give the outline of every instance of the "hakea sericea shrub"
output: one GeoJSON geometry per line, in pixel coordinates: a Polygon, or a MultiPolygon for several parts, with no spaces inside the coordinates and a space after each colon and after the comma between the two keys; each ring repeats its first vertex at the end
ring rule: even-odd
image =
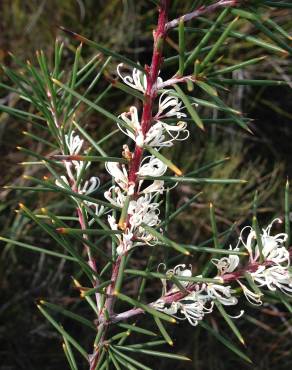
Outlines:
{"type": "MultiPolygon", "coordinates": [[[[136,346],[127,343],[128,334],[134,331],[147,336],[153,332],[137,326],[134,320],[144,313],[152,315],[165,343],[174,344],[162,322],[186,320],[193,326],[200,325],[214,333],[204,318],[217,308],[239,340],[243,343],[243,339],[233,320],[245,314],[240,308],[233,316],[225,306],[237,306],[240,296],[244,296],[250,304],[257,306],[262,304],[266,292],[292,296],[292,278],[290,270],[289,241],[289,216],[288,183],[286,189],[285,216],[285,232],[278,234],[273,233],[273,224],[281,222],[278,218],[261,231],[255,214],[251,225],[243,228],[236,246],[225,250],[220,244],[212,205],[210,209],[214,247],[194,246],[175,242],[167,237],[165,226],[190,204],[185,205],[168,216],[162,210],[162,199],[181,183],[199,184],[204,183],[229,184],[242,182],[236,179],[204,179],[192,177],[196,171],[186,174],[161,152],[165,149],[177,146],[190,139],[193,128],[204,129],[206,120],[200,117],[198,109],[200,105],[225,112],[229,120],[248,130],[247,120],[220,99],[217,91],[232,83],[239,81],[213,77],[259,62],[263,58],[255,58],[224,69],[214,70],[218,61],[214,59],[227,38],[239,36],[233,30],[240,18],[260,22],[256,9],[249,9],[246,1],[222,0],[168,22],[169,1],[162,0],[159,5],[158,23],[155,31],[152,61],[149,66],[142,66],[77,34],[64,30],[76,39],[97,48],[107,59],[99,54],[79,69],[81,46],[77,48],[74,65],[68,83],[60,82],[64,78],[61,68],[62,44],[56,42],[55,65],[51,73],[44,53],[38,53],[39,71],[29,63],[24,67],[26,74],[17,74],[4,67],[6,74],[17,87],[5,86],[15,92],[34,107],[35,113],[0,106],[2,110],[34,122],[38,128],[47,123],[50,142],[35,135],[30,136],[52,147],[54,151],[45,156],[20,147],[20,150],[41,160],[49,174],[43,180],[30,176],[24,177],[37,186],[25,189],[61,193],[75,209],[77,217],[71,219],[74,227],[65,222],[66,218],[44,208],[42,217],[21,203],[20,210],[53,238],[67,253],[62,254],[5,238],[10,243],[63,258],[79,264],[82,280],[91,282],[90,289],[74,278],[75,285],[94,312],[95,318],[90,321],[42,300],[38,307],[63,337],[63,347],[71,369],[77,370],[79,361],[75,359],[73,347],[88,361],[90,370],[110,368],[150,368],[131,357],[133,352],[179,360],[188,360],[185,356],[153,350],[154,345],[160,345],[164,341],[152,341],[136,346]],[[82,127],[82,114],[79,110],[80,104],[86,104],[89,111],[95,110],[107,119],[112,120],[123,135],[122,157],[109,157],[101,146],[116,134],[116,130],[96,142],[82,127]],[[105,89],[94,102],[86,98],[104,73],[109,84],[138,99],[139,103],[117,116],[99,105],[99,101],[110,89],[105,89]],[[92,351],[87,351],[74,339],[64,329],[51,315],[51,311],[60,312],[88,326],[96,332],[92,351]],[[217,11],[221,12],[193,51],[187,53],[184,23],[217,11]],[[162,79],[163,63],[163,44],[167,35],[177,27],[179,45],[178,72],[169,79],[162,79]],[[143,296],[146,280],[161,279],[162,294],[152,302],[145,303],[143,296]],[[211,253],[222,258],[211,257],[209,264],[202,269],[201,275],[193,275],[191,264],[193,258],[191,253],[211,253]],[[146,248],[149,259],[146,270],[130,269],[132,255],[140,248],[146,248]],[[137,296],[132,297],[123,290],[127,275],[142,279],[137,296]],[[163,247],[185,262],[170,266],[171,256],[155,261],[151,251],[163,247]],[[102,184],[99,176],[90,176],[93,162],[103,162],[111,183],[102,184]],[[100,63],[100,71],[83,93],[79,94],[77,89],[100,63]],[[118,60],[116,81],[110,78],[105,69],[112,60],[118,60]],[[186,85],[191,92],[196,85],[209,100],[195,98],[183,92],[186,85]],[[222,27],[222,32],[213,45],[207,46],[217,27],[222,27]],[[133,307],[117,314],[117,303],[121,301],[133,307]],[[235,18],[226,25],[222,23],[230,14],[235,18]],[[112,328],[127,330],[112,334],[112,328]],[[85,150],[85,141],[89,141],[92,147],[85,150]],[[193,64],[194,72],[187,73],[193,64]]],[[[286,55],[290,50],[285,41],[275,45],[266,42],[256,43],[269,50],[286,55]]],[[[248,357],[233,344],[217,333],[217,337],[235,353],[249,362],[248,357]]],[[[266,81],[263,83],[281,85],[282,81],[266,81]]],[[[215,161],[206,167],[220,165],[225,161],[215,161]]],[[[262,1],[263,5],[275,6],[274,2],[262,1]]],[[[250,84],[259,84],[263,81],[251,80],[250,84]]]]}

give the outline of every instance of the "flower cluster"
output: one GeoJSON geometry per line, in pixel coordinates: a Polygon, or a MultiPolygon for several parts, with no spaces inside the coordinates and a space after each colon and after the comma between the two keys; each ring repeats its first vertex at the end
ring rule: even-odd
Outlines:
{"type": "MultiPolygon", "coordinates": [[[[171,300],[181,290],[176,285],[172,285],[169,290],[164,279],[162,281],[163,286],[162,297],[152,304],[154,308],[181,320],[187,319],[191,325],[196,326],[200,320],[204,318],[205,314],[211,313],[213,311],[214,303],[216,300],[223,305],[231,306],[236,305],[238,301],[236,297],[233,295],[234,293],[230,286],[225,286],[222,284],[223,280],[218,277],[218,283],[208,283],[196,284],[186,281],[180,281],[185,291],[185,293],[178,299],[171,300]]],[[[185,264],[181,264],[172,269],[166,271],[166,276],[174,275],[177,279],[191,277],[192,273],[191,268],[186,268],[185,264]]]]}
{"type": "MultiPolygon", "coordinates": [[[[98,189],[100,185],[100,181],[98,177],[94,176],[91,177],[87,180],[83,181],[83,172],[87,170],[90,166],[91,162],[87,161],[87,162],[75,160],[63,160],[66,171],[66,176],[62,175],[59,179],[55,181],[56,185],[63,188],[67,188],[71,189],[75,192],[80,194],[89,195],[93,193],[98,189]]],[[[82,149],[84,141],[83,139],[80,139],[79,135],[72,131],[70,133],[65,135],[66,150],[69,154],[69,156],[74,156],[78,157],[82,149]]],[[[99,206],[95,203],[88,201],[82,202],[87,206],[93,209],[96,215],[101,215],[105,211],[103,206],[99,206]]],[[[71,198],[75,200],[74,196],[71,198]]]]}
{"type": "Polygon", "coordinates": [[[260,235],[261,239],[261,246],[257,242],[255,229],[249,228],[249,233],[246,241],[244,241],[241,232],[240,240],[246,249],[249,255],[249,261],[251,268],[250,274],[255,284],[259,287],[267,287],[269,290],[274,291],[278,289],[286,294],[291,295],[292,291],[292,277],[289,271],[290,263],[290,255],[284,244],[288,236],[284,233],[277,234],[274,236],[271,235],[271,231],[272,227],[275,222],[281,223],[281,219],[276,219],[265,229],[263,229],[263,233],[260,235]],[[260,261],[261,255],[262,254],[263,261],[260,261]],[[260,253],[260,248],[262,246],[262,250],[260,253]]]}
{"type": "MultiPolygon", "coordinates": [[[[164,181],[156,180],[146,185],[144,179],[138,179],[136,184],[130,183],[128,169],[126,165],[113,162],[106,162],[106,168],[108,172],[112,177],[115,183],[104,194],[105,198],[112,204],[121,208],[127,207],[127,216],[125,221],[122,226],[115,218],[113,214],[108,216],[108,222],[111,228],[115,230],[119,227],[123,230],[123,234],[118,235],[119,244],[117,248],[117,252],[120,256],[137,245],[145,244],[154,245],[157,239],[143,228],[143,224],[153,227],[157,227],[160,223],[159,214],[159,205],[157,202],[157,195],[163,193],[164,189],[164,181]]],[[[129,111],[122,113],[119,117],[120,119],[117,125],[123,133],[133,140],[135,146],[141,148],[147,145],[159,150],[163,147],[169,147],[173,145],[176,140],[185,140],[189,135],[186,122],[179,121],[177,124],[173,125],[163,122],[165,118],[173,117],[179,119],[187,115],[181,111],[183,108],[182,103],[175,94],[175,90],[167,90],[162,92],[159,98],[157,113],[152,118],[153,123],[147,132],[143,132],[142,126],[138,111],[135,106],[130,107],[129,111]],[[120,124],[122,120],[125,124],[120,124]]],[[[144,157],[140,165],[136,175],[140,177],[149,176],[159,177],[165,174],[167,167],[161,160],[152,155],[144,157]]],[[[117,72],[123,82],[132,88],[145,93],[147,86],[147,79],[145,74],[141,71],[134,68],[131,75],[125,75],[122,73],[123,63],[117,66],[117,72]]],[[[124,146],[126,157],[131,159],[132,155],[127,146],[124,146]]],[[[163,80],[158,77],[158,82],[163,80]]]]}
{"type": "MultiPolygon", "coordinates": [[[[289,252],[284,245],[287,238],[287,234],[283,233],[271,235],[271,231],[272,227],[275,222],[281,222],[280,219],[275,219],[267,228],[262,230],[260,237],[261,244],[257,242],[255,230],[251,227],[246,227],[241,231],[238,244],[234,250],[238,252],[240,244],[244,247],[248,253],[249,259],[246,266],[239,268],[240,261],[238,255],[231,254],[227,257],[219,259],[212,259],[213,264],[217,267],[217,275],[213,278],[218,280],[218,284],[214,283],[203,283],[201,284],[189,282],[184,278],[192,276],[192,271],[184,265],[178,265],[173,269],[166,271],[166,276],[173,275],[179,280],[183,277],[181,283],[186,292],[180,290],[174,283],[168,290],[166,280],[162,280],[163,289],[161,298],[152,304],[155,309],[162,311],[178,319],[187,319],[191,325],[197,325],[199,321],[203,319],[206,314],[212,312],[214,305],[216,301],[226,306],[236,305],[239,301],[234,295],[235,292],[230,285],[226,286],[224,283],[233,281],[238,283],[242,290],[246,298],[251,304],[258,305],[262,304],[261,298],[262,294],[259,288],[267,288],[272,291],[276,291],[277,289],[286,294],[291,295],[292,291],[292,275],[289,270],[290,264],[289,252]],[[242,282],[246,277],[247,273],[250,277],[249,282],[251,289],[247,287],[247,284],[242,282]],[[247,230],[249,230],[247,238],[243,239],[243,233],[247,230]],[[180,297],[177,292],[181,293],[180,297]]],[[[236,318],[242,315],[242,310],[236,318]]]]}

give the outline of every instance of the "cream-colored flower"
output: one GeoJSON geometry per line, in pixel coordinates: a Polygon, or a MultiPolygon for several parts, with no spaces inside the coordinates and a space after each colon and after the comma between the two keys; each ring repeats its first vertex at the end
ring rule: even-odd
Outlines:
{"type": "Polygon", "coordinates": [[[177,96],[173,96],[169,95],[172,90],[167,90],[161,94],[159,100],[158,113],[157,111],[156,118],[159,119],[176,116],[179,119],[187,116],[186,114],[181,112],[182,107],[182,103],[177,96]]]}
{"type": "Polygon", "coordinates": [[[69,134],[66,134],[65,137],[65,141],[70,155],[75,155],[79,154],[79,153],[82,148],[84,141],[83,139],[80,139],[79,135],[75,134],[75,131],[73,131],[69,134]]]}
{"type": "Polygon", "coordinates": [[[153,156],[148,156],[143,159],[142,163],[138,172],[138,175],[143,176],[152,176],[157,177],[161,176],[166,172],[167,168],[167,166],[159,159],[153,156]]]}
{"type": "Polygon", "coordinates": [[[128,174],[126,169],[124,165],[120,165],[119,163],[115,162],[106,162],[105,165],[105,167],[108,172],[114,179],[117,184],[124,190],[128,190],[128,174]]]}
{"type": "MultiPolygon", "coordinates": [[[[217,268],[220,275],[224,275],[226,273],[230,273],[234,271],[238,266],[239,262],[239,256],[237,255],[229,255],[228,257],[224,257],[220,259],[213,258],[211,261],[217,268]]],[[[236,251],[239,249],[237,248],[233,249],[236,251]]],[[[230,250],[232,250],[232,249],[230,246],[230,250]]]]}
{"type": "Polygon", "coordinates": [[[189,136],[189,132],[186,128],[188,123],[180,121],[175,125],[170,125],[165,123],[161,121],[157,121],[153,126],[152,125],[146,135],[144,142],[148,145],[154,147],[169,147],[173,145],[175,141],[181,141],[186,140],[189,136]]]}
{"type": "Polygon", "coordinates": [[[147,87],[147,81],[146,74],[140,70],[136,68],[135,67],[132,71],[132,75],[126,74],[127,75],[122,75],[121,70],[124,66],[124,65],[125,64],[121,63],[117,65],[117,72],[119,76],[123,81],[125,83],[132,88],[141,92],[144,93],[147,87]]]}
{"type": "Polygon", "coordinates": [[[231,294],[235,292],[231,289],[231,286],[226,286],[218,284],[211,283],[207,283],[209,284],[206,284],[206,292],[210,300],[218,300],[221,304],[226,305],[235,305],[238,303],[238,299],[231,294]]]}

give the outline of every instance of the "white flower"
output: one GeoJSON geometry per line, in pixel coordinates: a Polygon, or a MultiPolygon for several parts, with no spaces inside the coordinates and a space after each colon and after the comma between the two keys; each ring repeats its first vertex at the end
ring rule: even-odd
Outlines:
{"type": "Polygon", "coordinates": [[[125,112],[123,113],[119,116],[126,124],[126,128],[124,128],[118,121],[117,124],[118,126],[121,131],[126,135],[136,142],[137,145],[141,147],[144,145],[144,137],[138,115],[137,108],[133,106],[131,106],[129,112],[125,112]]]}
{"type": "Polygon", "coordinates": [[[80,139],[79,135],[75,135],[75,133],[73,130],[70,134],[66,134],[65,137],[65,141],[70,155],[77,155],[80,151],[82,147],[84,140],[80,139]]]}
{"type": "MultiPolygon", "coordinates": [[[[103,205],[99,205],[95,203],[88,201],[83,201],[85,205],[89,208],[94,210],[94,212],[97,217],[101,217],[104,214],[105,208],[103,205]]],[[[96,221],[94,217],[92,217],[89,221],[88,223],[90,227],[95,221],[96,221]]],[[[86,209],[87,214],[89,214],[88,210],[86,209]]]]}
{"type": "MultiPolygon", "coordinates": [[[[192,269],[191,265],[190,268],[186,268],[186,264],[180,264],[171,269],[167,270],[166,273],[167,279],[162,278],[161,280],[163,288],[162,289],[162,295],[165,295],[170,294],[179,290],[177,286],[173,283],[171,289],[167,290],[167,285],[166,281],[171,278],[171,275],[186,277],[191,277],[192,275],[192,269]]],[[[162,263],[158,265],[158,273],[159,271],[161,267],[162,267],[164,271],[166,267],[165,264],[162,263]]],[[[187,281],[181,281],[181,284],[185,287],[190,283],[187,281]]]]}
{"type": "Polygon", "coordinates": [[[121,165],[120,164],[116,162],[106,162],[105,165],[105,167],[109,174],[113,177],[115,181],[123,190],[127,190],[128,188],[128,174],[124,165],[119,166],[121,165]]]}
{"type": "Polygon", "coordinates": [[[140,241],[135,242],[135,245],[144,245],[146,244],[150,246],[153,246],[157,244],[158,240],[157,238],[148,232],[141,226],[139,226],[136,231],[135,234],[135,235],[140,241]]]}
{"type": "MultiPolygon", "coordinates": [[[[123,63],[120,63],[117,67],[117,72],[119,76],[126,84],[134,89],[141,91],[139,92],[145,93],[147,86],[147,79],[146,74],[142,71],[138,69],[134,68],[132,71],[132,75],[127,75],[123,76],[119,70],[123,67],[123,63]]],[[[161,78],[159,76],[157,79],[157,85],[161,84],[163,82],[161,78]]]]}
{"type": "Polygon", "coordinates": [[[98,177],[92,177],[88,180],[86,180],[82,187],[80,185],[77,193],[84,194],[88,195],[96,191],[100,185],[100,181],[98,177]]]}
{"type": "Polygon", "coordinates": [[[183,314],[188,321],[192,326],[196,326],[197,325],[199,321],[203,320],[205,314],[210,314],[213,310],[214,303],[213,301],[209,302],[209,307],[206,306],[207,301],[206,297],[200,294],[195,293],[197,292],[193,292],[185,298],[179,301],[179,309],[181,314],[183,314]]]}
{"type": "MultiPolygon", "coordinates": [[[[275,222],[281,222],[281,219],[275,219],[270,223],[266,229],[263,229],[263,233],[260,235],[263,248],[262,253],[266,261],[274,262],[274,263],[279,265],[285,262],[288,267],[290,263],[289,253],[283,244],[286,240],[288,236],[284,233],[277,234],[274,236],[270,235],[271,229],[275,222]]],[[[248,227],[243,228],[240,235],[240,240],[248,251],[251,263],[257,262],[260,256],[259,247],[256,242],[256,234],[252,227],[246,226],[248,227]],[[247,229],[251,230],[250,231],[247,238],[245,243],[242,237],[242,232],[247,229]]]]}
{"type": "Polygon", "coordinates": [[[266,286],[270,291],[276,291],[276,289],[280,289],[284,293],[288,295],[292,295],[292,277],[287,268],[280,266],[273,266],[263,269],[258,269],[255,273],[251,273],[252,276],[256,284],[260,287],[266,286]]]}
{"type": "Polygon", "coordinates": [[[180,102],[179,98],[175,96],[170,96],[169,93],[172,90],[166,90],[166,91],[162,93],[159,99],[159,104],[158,111],[156,115],[157,119],[166,117],[170,117],[175,116],[180,119],[181,117],[185,117],[188,116],[184,113],[179,112],[182,108],[182,102],[180,102]]]}
{"type": "Polygon", "coordinates": [[[226,286],[212,283],[208,283],[206,286],[206,292],[208,296],[211,300],[215,300],[217,299],[221,304],[226,305],[235,305],[239,302],[238,301],[236,297],[232,296],[233,291],[230,286],[226,286]]]}
{"type": "Polygon", "coordinates": [[[143,93],[145,92],[147,85],[147,79],[145,73],[138,69],[134,68],[132,72],[132,76],[128,75],[123,76],[121,73],[120,69],[123,67],[123,63],[120,63],[117,67],[117,72],[119,76],[126,84],[134,89],[141,91],[143,93]]]}
{"type": "Polygon", "coordinates": [[[167,167],[162,161],[157,158],[153,156],[148,156],[143,159],[142,163],[138,172],[138,175],[143,176],[152,176],[157,177],[161,176],[166,172],[167,168],[167,167]],[[150,160],[147,162],[145,161],[150,160]]]}
{"type": "Polygon", "coordinates": [[[144,181],[140,181],[139,183],[138,192],[140,194],[148,194],[155,193],[155,195],[158,194],[162,194],[164,190],[164,181],[160,180],[154,180],[152,184],[151,184],[147,187],[145,189],[141,190],[141,186],[144,181]]]}
{"type": "Polygon", "coordinates": [[[249,303],[253,304],[251,305],[256,305],[258,306],[262,305],[261,297],[264,295],[261,293],[256,293],[247,288],[244,284],[239,281],[241,280],[237,280],[238,283],[241,287],[245,296],[249,303]]]}
{"type": "MultiPolygon", "coordinates": [[[[117,254],[121,256],[122,255],[128,251],[133,247],[133,243],[132,238],[133,240],[133,235],[128,229],[122,234],[117,234],[116,236],[119,242],[118,246],[117,247],[117,254]]],[[[118,230],[118,226],[114,217],[110,215],[108,217],[108,222],[112,230],[118,230]]]]}
{"type": "Polygon", "coordinates": [[[121,208],[124,206],[126,198],[126,195],[123,194],[120,188],[116,186],[112,186],[104,193],[104,197],[112,204],[121,208]]]}
{"type": "MultiPolygon", "coordinates": [[[[171,269],[167,270],[166,275],[174,275],[180,277],[191,277],[192,275],[192,270],[191,265],[189,269],[187,269],[185,264],[180,264],[171,269]]],[[[180,281],[181,285],[185,287],[191,282],[188,281],[180,281]]],[[[177,291],[178,289],[177,285],[176,287],[175,285],[171,291],[177,291]]]]}
{"type": "MultiPolygon", "coordinates": [[[[228,257],[224,257],[220,259],[215,259],[214,257],[211,261],[217,268],[220,275],[224,275],[226,273],[230,273],[234,271],[238,266],[240,260],[238,255],[229,255],[228,257]]],[[[237,248],[233,249],[236,251],[239,249],[237,248]]],[[[232,250],[232,247],[230,247],[230,250],[232,250]]]]}
{"type": "Polygon", "coordinates": [[[117,251],[117,254],[121,256],[122,255],[129,251],[129,250],[133,248],[133,240],[132,242],[133,235],[131,232],[127,231],[121,235],[117,235],[120,243],[119,244],[116,251],[117,251]]]}
{"type": "Polygon", "coordinates": [[[108,222],[112,230],[118,230],[118,226],[115,219],[112,215],[108,215],[108,222]]]}
{"type": "Polygon", "coordinates": [[[241,231],[239,239],[247,250],[249,255],[250,262],[252,263],[256,262],[260,255],[259,252],[258,247],[256,251],[252,250],[255,249],[253,245],[256,239],[256,234],[252,227],[248,226],[245,226],[241,231]],[[246,230],[248,229],[250,230],[247,238],[245,243],[242,235],[245,230],[246,230]]]}
{"type": "Polygon", "coordinates": [[[196,326],[199,321],[203,320],[205,314],[211,313],[213,310],[214,302],[208,302],[208,297],[204,295],[199,292],[193,292],[181,299],[173,302],[169,304],[164,302],[163,298],[158,300],[153,304],[154,308],[165,313],[174,317],[180,320],[187,320],[192,326],[196,326]],[[206,306],[209,304],[209,307],[206,306]]]}
{"type": "Polygon", "coordinates": [[[283,223],[280,219],[277,218],[271,222],[266,229],[263,229],[263,233],[261,236],[263,246],[263,250],[262,252],[265,260],[274,262],[274,263],[279,265],[285,262],[289,266],[290,263],[289,252],[283,245],[289,236],[285,233],[280,233],[273,236],[270,235],[271,229],[275,222],[283,223]]]}
{"type": "Polygon", "coordinates": [[[180,121],[175,125],[170,125],[165,123],[161,121],[159,121],[152,126],[151,126],[146,135],[145,139],[145,143],[153,147],[168,147],[172,146],[175,140],[181,141],[186,140],[189,136],[189,132],[186,128],[187,124],[188,123],[180,121]]]}
{"type": "Polygon", "coordinates": [[[147,194],[140,197],[136,200],[130,201],[128,211],[129,216],[130,214],[130,219],[129,219],[132,230],[138,227],[143,223],[144,223],[151,227],[155,226],[160,222],[159,217],[160,212],[158,203],[151,203],[152,199],[152,194],[147,194]]]}

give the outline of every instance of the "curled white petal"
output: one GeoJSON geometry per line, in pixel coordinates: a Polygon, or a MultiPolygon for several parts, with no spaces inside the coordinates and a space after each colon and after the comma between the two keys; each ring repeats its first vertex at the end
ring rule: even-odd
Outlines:
{"type": "Polygon", "coordinates": [[[250,303],[253,305],[259,306],[263,304],[262,303],[261,298],[263,294],[259,293],[256,293],[247,288],[240,280],[237,280],[238,283],[241,287],[245,296],[249,303],[250,303]]]}
{"type": "MultiPolygon", "coordinates": [[[[221,276],[222,275],[226,273],[230,273],[234,271],[238,266],[240,260],[238,255],[229,255],[228,257],[224,257],[220,259],[215,259],[214,257],[211,261],[217,268],[221,276]]],[[[238,250],[238,248],[233,249],[236,250],[238,250]]],[[[231,246],[230,249],[232,250],[231,246]]]]}
{"type": "Polygon", "coordinates": [[[65,141],[70,155],[75,155],[79,153],[82,147],[84,140],[82,139],[80,139],[79,135],[75,135],[75,133],[73,130],[70,134],[66,134],[65,137],[65,141]]]}
{"type": "Polygon", "coordinates": [[[232,296],[233,291],[230,286],[226,286],[212,283],[208,283],[206,287],[206,291],[208,295],[208,297],[214,300],[218,299],[217,300],[224,305],[235,305],[239,302],[238,301],[236,297],[232,296]]]}
{"type": "Polygon", "coordinates": [[[88,180],[86,180],[82,187],[82,188],[79,189],[79,193],[88,195],[94,192],[98,189],[100,185],[100,181],[98,177],[92,177],[88,180]]]}
{"type": "Polygon", "coordinates": [[[292,277],[290,271],[286,267],[278,266],[272,266],[267,268],[266,268],[251,274],[256,284],[260,287],[266,287],[272,291],[280,290],[284,293],[291,296],[292,294],[292,277]]]}
{"type": "Polygon", "coordinates": [[[182,107],[182,103],[177,96],[172,96],[168,94],[172,91],[170,90],[166,90],[166,91],[162,93],[159,99],[159,104],[158,111],[156,115],[157,118],[162,117],[170,117],[175,116],[178,118],[186,117],[186,114],[181,112],[182,107]]]}
{"type": "Polygon", "coordinates": [[[104,197],[112,204],[116,206],[121,208],[124,206],[126,198],[126,195],[122,193],[120,187],[116,186],[112,186],[104,193],[104,197]]]}
{"type": "Polygon", "coordinates": [[[124,165],[120,165],[119,163],[115,162],[106,162],[105,165],[105,167],[109,174],[113,177],[115,181],[123,190],[127,190],[128,188],[128,174],[124,165]]]}
{"type": "Polygon", "coordinates": [[[174,141],[181,141],[186,140],[189,136],[189,132],[186,128],[188,123],[180,121],[175,125],[170,125],[165,123],[161,121],[157,121],[153,126],[152,125],[146,135],[145,139],[145,143],[153,147],[169,147],[173,145],[174,141]]]}
{"type": "Polygon", "coordinates": [[[146,90],[147,86],[147,79],[145,73],[144,74],[141,70],[134,68],[132,71],[132,75],[122,75],[121,70],[124,66],[121,62],[117,67],[117,72],[119,76],[123,81],[125,83],[132,88],[141,91],[143,94],[146,90]]]}
{"type": "Polygon", "coordinates": [[[139,119],[138,114],[137,108],[133,106],[131,106],[129,112],[125,112],[120,115],[119,118],[120,118],[125,122],[126,126],[127,127],[123,127],[119,122],[117,124],[120,130],[126,135],[136,142],[137,145],[141,147],[144,145],[144,137],[139,119]]]}
{"type": "Polygon", "coordinates": [[[138,172],[138,175],[143,176],[153,176],[157,177],[161,176],[166,172],[167,168],[167,167],[162,161],[157,158],[153,156],[148,156],[143,159],[142,164],[138,172]]]}

